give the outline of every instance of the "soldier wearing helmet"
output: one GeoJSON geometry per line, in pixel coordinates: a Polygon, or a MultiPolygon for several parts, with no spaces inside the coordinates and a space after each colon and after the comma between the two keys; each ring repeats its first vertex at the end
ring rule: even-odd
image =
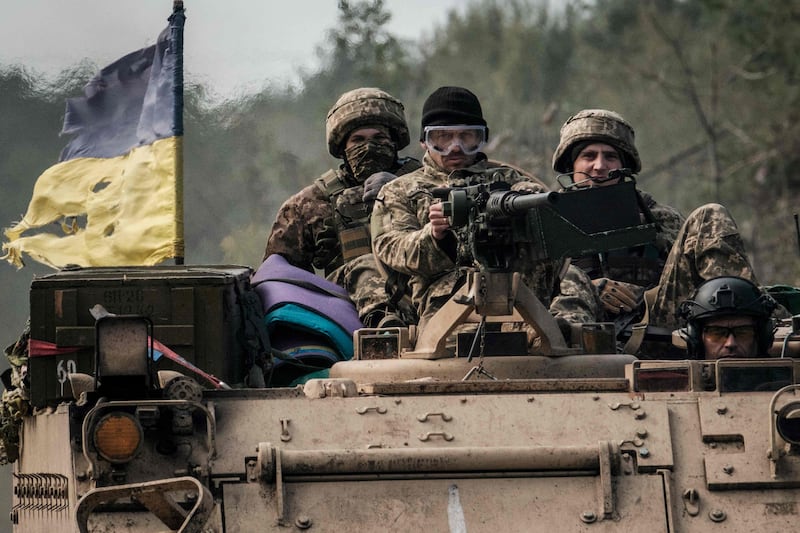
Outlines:
{"type": "MultiPolygon", "coordinates": [[[[599,291],[607,319],[616,321],[619,326],[629,326],[645,317],[649,325],[669,332],[677,327],[675,311],[679,303],[688,298],[702,281],[724,275],[736,276],[757,283],[740,234],[735,222],[724,206],[712,203],[699,207],[686,219],[674,208],[657,203],[648,193],[637,190],[642,219],[656,222],[657,234],[653,242],[627,249],[610,251],[596,256],[574,258],[572,262],[584,270],[592,279],[599,291]],[[645,308],[644,293],[648,290],[649,306],[645,308]]],[[[609,186],[639,172],[642,167],[632,126],[617,112],[599,109],[585,109],[569,118],[561,128],[560,142],[553,156],[553,169],[559,173],[558,181],[563,188],[609,186]]],[[[647,343],[645,348],[655,355],[678,355],[668,345],[647,343]]],[[[630,334],[633,341],[626,344],[626,351],[637,351],[643,340],[628,328],[622,334],[630,334]]],[[[645,328],[633,329],[642,335],[645,328]]]]}
{"type": "MultiPolygon", "coordinates": [[[[491,182],[502,182],[513,190],[536,192],[546,190],[543,184],[511,167],[488,160],[482,151],[490,133],[478,97],[466,88],[446,86],[437,89],[426,99],[422,111],[420,145],[425,152],[422,168],[386,184],[379,193],[373,214],[373,246],[376,257],[392,271],[408,277],[412,302],[420,317],[419,323],[421,328],[463,284],[475,264],[465,228],[451,228],[441,204],[434,194],[437,188],[459,188],[491,182]]],[[[578,322],[594,321],[600,306],[588,277],[574,267],[564,270],[562,262],[554,261],[544,264],[532,265],[528,272],[522,273],[524,281],[546,306],[554,300],[554,313],[565,321],[578,322]],[[558,304],[567,298],[560,298],[570,282],[573,307],[557,308],[558,304]],[[561,285],[562,276],[570,280],[561,285]]]]}
{"type": "MultiPolygon", "coordinates": [[[[628,169],[632,175],[641,171],[641,161],[636,147],[634,128],[617,112],[600,109],[585,109],[569,118],[561,128],[560,142],[553,156],[553,168],[567,179],[566,187],[593,187],[613,185],[624,178],[620,173],[616,178],[608,173],[615,170],[628,169]]],[[[658,233],[654,242],[624,250],[616,250],[597,255],[573,258],[573,263],[583,269],[594,281],[600,290],[606,312],[613,317],[631,310],[641,298],[643,291],[657,285],[672,245],[684,221],[683,217],[675,208],[657,203],[651,195],[639,190],[640,205],[648,211],[658,225],[658,233]]]]}
{"type": "Polygon", "coordinates": [[[678,331],[679,335],[686,343],[688,355],[693,358],[717,359],[724,358],[742,358],[767,356],[773,341],[775,325],[772,316],[778,305],[771,296],[746,279],[730,276],[723,276],[708,280],[701,284],[689,300],[682,302],[678,310],[678,316],[685,321],[685,326],[678,331]]]}
{"type": "Polygon", "coordinates": [[[559,144],[553,156],[553,168],[558,172],[571,175],[574,182],[585,186],[600,185],[617,180],[608,180],[608,170],[602,166],[604,162],[613,168],[629,168],[634,174],[641,171],[641,163],[634,139],[635,135],[633,128],[623,117],[614,111],[599,109],[585,109],[570,117],[561,128],[559,144]],[[590,145],[597,145],[589,152],[594,156],[600,155],[594,166],[587,163],[590,159],[585,151],[590,145]],[[618,165],[612,165],[607,161],[619,161],[618,165]]]}
{"type": "Polygon", "coordinates": [[[346,288],[351,296],[365,325],[371,328],[388,319],[395,325],[402,320],[388,304],[384,286],[372,256],[369,223],[374,198],[381,186],[397,176],[418,168],[420,164],[415,158],[398,158],[398,151],[406,147],[410,141],[403,103],[379,88],[358,88],[342,94],[327,114],[325,128],[328,151],[333,157],[343,160],[338,168],[329,170],[311,184],[286,200],[279,210],[266,244],[264,259],[273,254],[281,254],[291,264],[309,271],[322,271],[328,279],[346,288]]]}

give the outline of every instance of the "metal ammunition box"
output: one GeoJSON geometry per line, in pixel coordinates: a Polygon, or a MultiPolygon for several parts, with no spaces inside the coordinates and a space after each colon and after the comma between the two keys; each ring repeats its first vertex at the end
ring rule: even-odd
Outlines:
{"type": "MultiPolygon", "coordinates": [[[[32,349],[29,363],[31,371],[31,402],[35,407],[53,404],[71,395],[67,375],[75,372],[91,374],[94,368],[95,318],[89,310],[98,305],[113,314],[146,316],[153,322],[153,338],[171,349],[189,363],[227,383],[239,383],[243,377],[244,349],[240,337],[242,314],[237,296],[238,291],[249,290],[250,268],[241,266],[165,266],[157,267],[86,268],[63,271],[32,280],[30,295],[32,349]]],[[[157,369],[186,370],[166,357],[159,357],[155,365],[157,369]]]]}

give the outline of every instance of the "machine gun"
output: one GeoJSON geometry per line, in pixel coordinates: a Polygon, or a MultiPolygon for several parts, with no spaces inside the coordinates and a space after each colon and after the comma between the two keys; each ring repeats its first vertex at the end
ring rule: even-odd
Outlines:
{"type": "Polygon", "coordinates": [[[657,226],[647,210],[643,223],[634,179],[628,179],[615,185],[567,191],[526,194],[509,190],[507,183],[499,182],[436,192],[447,197],[444,210],[453,228],[466,228],[468,242],[474,261],[474,271],[470,273],[467,283],[436,313],[420,333],[413,351],[405,352],[403,357],[437,359],[448,355],[445,345],[446,338],[456,327],[467,320],[474,311],[484,323],[486,317],[513,317],[515,312],[536,331],[541,340],[540,355],[563,355],[575,352],[567,347],[561,332],[549,311],[521,280],[519,273],[538,263],[639,245],[654,240],[657,226]]]}
{"type": "Polygon", "coordinates": [[[457,189],[448,189],[444,210],[454,228],[467,226],[470,249],[475,260],[483,270],[494,272],[515,272],[535,263],[629,247],[653,241],[656,234],[655,222],[649,212],[645,210],[646,222],[641,222],[638,197],[633,179],[611,186],[573,190],[565,192],[549,192],[528,194],[510,190],[507,183],[483,184],[457,189]]]}

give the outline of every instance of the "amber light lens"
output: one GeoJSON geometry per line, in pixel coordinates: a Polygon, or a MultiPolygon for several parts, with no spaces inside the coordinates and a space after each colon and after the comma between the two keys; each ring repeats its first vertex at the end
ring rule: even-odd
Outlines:
{"type": "Polygon", "coordinates": [[[102,417],[95,426],[93,431],[95,448],[101,457],[113,463],[125,463],[134,458],[141,444],[143,436],[142,428],[134,416],[123,412],[115,412],[102,417]]]}

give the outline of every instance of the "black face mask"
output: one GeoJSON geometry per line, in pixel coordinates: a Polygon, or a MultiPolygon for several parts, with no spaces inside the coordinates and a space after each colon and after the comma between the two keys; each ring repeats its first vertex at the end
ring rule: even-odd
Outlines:
{"type": "Polygon", "coordinates": [[[377,172],[389,170],[393,167],[397,159],[396,150],[393,144],[387,143],[380,143],[372,141],[367,141],[357,144],[345,149],[345,160],[347,165],[358,182],[363,183],[368,177],[377,172]]]}

